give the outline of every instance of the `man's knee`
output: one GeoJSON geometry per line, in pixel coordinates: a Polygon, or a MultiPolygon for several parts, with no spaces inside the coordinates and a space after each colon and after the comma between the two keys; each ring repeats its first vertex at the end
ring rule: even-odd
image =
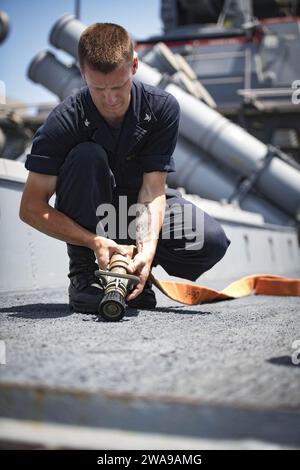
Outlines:
{"type": "MultiPolygon", "coordinates": [[[[185,269],[184,271],[187,279],[194,281],[207,271],[209,270],[223,258],[230,244],[230,241],[227,237],[221,225],[215,220],[209,217],[209,226],[205,228],[204,237],[204,246],[200,249],[191,249],[185,250],[185,269]]],[[[206,216],[206,222],[208,220],[206,216]]],[[[192,248],[191,244],[190,248],[192,248]]]]}
{"type": "Polygon", "coordinates": [[[220,223],[194,205],[186,202],[191,210],[189,214],[189,219],[184,219],[183,227],[187,226],[188,228],[192,227],[192,231],[185,230],[189,235],[188,240],[185,236],[182,240],[159,240],[156,259],[157,263],[162,265],[168,274],[194,281],[205,272],[212,268],[218,262],[224,257],[230,243],[220,223]]]}
{"type": "Polygon", "coordinates": [[[93,181],[97,180],[98,184],[105,186],[107,182],[113,186],[115,185],[113,175],[109,166],[108,157],[104,148],[97,144],[92,142],[85,142],[77,145],[70,150],[60,170],[57,186],[57,190],[60,191],[61,189],[65,190],[65,183],[69,189],[74,185],[80,184],[83,181],[89,181],[91,189],[93,186],[93,181]]]}
{"type": "Polygon", "coordinates": [[[212,219],[213,221],[213,229],[208,230],[205,234],[204,250],[207,255],[209,255],[212,265],[212,266],[221,260],[224,256],[231,242],[227,237],[222,227],[216,220],[212,219]]]}
{"type": "MultiPolygon", "coordinates": [[[[195,237],[190,242],[186,241],[185,246],[186,246],[185,255],[188,260],[201,260],[201,266],[199,269],[200,276],[203,263],[207,263],[207,270],[223,258],[230,244],[230,242],[225,233],[220,223],[196,206],[192,205],[193,215],[191,219],[192,223],[192,229],[191,236],[195,233],[195,237]]],[[[190,226],[189,219],[188,221],[187,221],[190,226]]]]}
{"type": "Polygon", "coordinates": [[[115,186],[115,181],[114,176],[109,166],[106,152],[101,146],[91,142],[86,142],[77,145],[70,151],[60,171],[57,182],[56,189],[56,198],[55,207],[84,227],[96,227],[98,221],[97,210],[100,204],[104,204],[111,203],[113,190],[115,186]]]}
{"type": "Polygon", "coordinates": [[[108,158],[107,154],[103,147],[93,142],[83,142],[73,147],[67,156],[66,163],[70,163],[85,170],[90,170],[96,166],[97,168],[100,166],[109,169],[108,158]]]}

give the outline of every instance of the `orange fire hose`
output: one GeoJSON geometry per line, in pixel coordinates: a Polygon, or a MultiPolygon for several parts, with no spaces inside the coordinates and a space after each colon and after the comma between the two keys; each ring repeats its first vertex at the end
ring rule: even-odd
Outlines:
{"type": "MultiPolygon", "coordinates": [[[[177,302],[188,305],[195,305],[239,298],[249,295],[253,293],[257,295],[288,296],[300,296],[300,279],[289,278],[281,276],[266,274],[261,274],[246,276],[232,283],[220,291],[195,284],[173,281],[163,281],[156,279],[151,272],[149,279],[164,295],[177,302]]],[[[135,246],[128,245],[128,257],[134,256],[135,246]]]]}
{"type": "Polygon", "coordinates": [[[259,295],[288,296],[300,296],[300,279],[296,279],[266,274],[253,275],[242,278],[232,283],[221,291],[216,290],[198,285],[172,281],[161,281],[155,278],[151,272],[150,279],[157,288],[164,294],[173,300],[188,305],[194,305],[225,300],[234,299],[246,296],[252,293],[259,295]]]}

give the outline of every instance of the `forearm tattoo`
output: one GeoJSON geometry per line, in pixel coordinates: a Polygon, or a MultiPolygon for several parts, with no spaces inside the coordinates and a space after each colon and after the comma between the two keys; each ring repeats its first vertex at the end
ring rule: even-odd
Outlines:
{"type": "Polygon", "coordinates": [[[136,241],[138,245],[143,246],[145,242],[147,242],[158,236],[155,231],[155,217],[151,209],[150,202],[146,202],[144,203],[139,203],[136,215],[136,241]]]}

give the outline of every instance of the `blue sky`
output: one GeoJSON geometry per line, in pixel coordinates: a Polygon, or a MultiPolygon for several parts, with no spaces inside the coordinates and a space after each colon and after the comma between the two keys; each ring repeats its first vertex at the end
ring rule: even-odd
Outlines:
{"type": "MultiPolygon", "coordinates": [[[[33,83],[27,77],[27,69],[34,56],[42,49],[49,49],[61,60],[68,64],[72,62],[72,58],[63,52],[59,52],[49,44],[48,37],[53,24],[65,13],[74,14],[74,0],[0,0],[0,9],[6,12],[10,18],[10,32],[5,42],[0,45],[0,80],[5,82],[7,96],[21,100],[27,103],[56,102],[56,97],[41,86],[33,83]]],[[[162,28],[160,17],[160,0],[81,0],[81,11],[80,20],[87,25],[97,22],[113,22],[118,23],[125,27],[135,39],[141,39],[161,32],[162,28]]]]}

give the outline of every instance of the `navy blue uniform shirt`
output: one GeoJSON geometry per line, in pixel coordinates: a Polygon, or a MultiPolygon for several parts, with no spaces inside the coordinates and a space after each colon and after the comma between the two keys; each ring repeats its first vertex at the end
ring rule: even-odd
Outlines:
{"type": "Polygon", "coordinates": [[[25,167],[30,171],[44,174],[59,175],[60,168],[71,149],[80,143],[90,141],[100,144],[107,152],[110,165],[118,188],[139,190],[141,186],[143,173],[155,171],[171,172],[175,171],[174,161],[172,156],[177,140],[180,111],[177,101],[172,95],[158,88],[134,81],[132,86],[130,106],[124,118],[117,143],[110,128],[97,109],[93,102],[87,87],[82,88],[75,94],[70,96],[52,110],[44,124],[39,128],[34,137],[31,153],[27,157],[25,167]]]}

